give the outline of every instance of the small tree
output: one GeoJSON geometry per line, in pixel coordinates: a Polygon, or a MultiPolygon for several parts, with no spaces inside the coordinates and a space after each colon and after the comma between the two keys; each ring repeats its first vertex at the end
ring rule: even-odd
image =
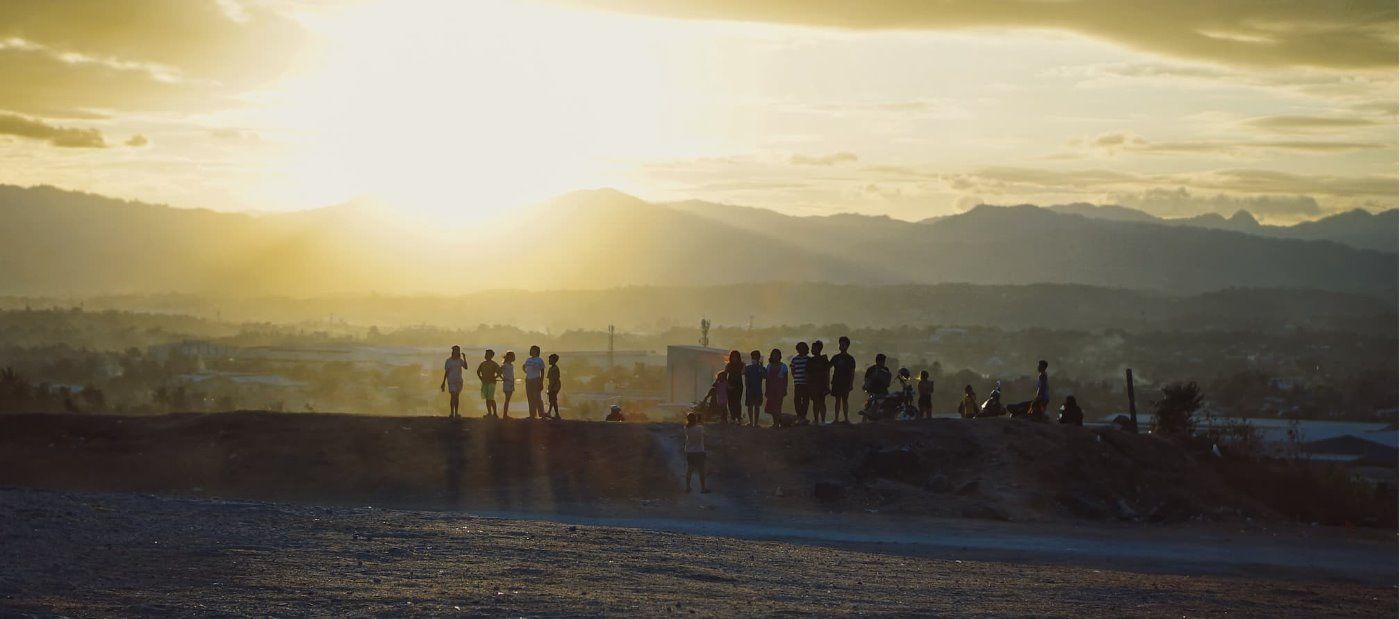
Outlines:
{"type": "Polygon", "coordinates": [[[1177,382],[1162,387],[1162,398],[1154,403],[1153,433],[1185,435],[1194,431],[1195,425],[1194,414],[1202,407],[1203,397],[1196,382],[1183,383],[1177,382]]]}

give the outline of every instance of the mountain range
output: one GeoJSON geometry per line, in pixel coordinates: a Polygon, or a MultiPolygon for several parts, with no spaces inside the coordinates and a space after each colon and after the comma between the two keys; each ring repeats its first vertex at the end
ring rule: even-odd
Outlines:
{"type": "Polygon", "coordinates": [[[1186,218],[1160,218],[1140,210],[1114,205],[1094,205],[1083,202],[1045,207],[1051,211],[1105,220],[1185,226],[1233,231],[1274,238],[1333,241],[1358,248],[1392,252],[1397,252],[1397,226],[1400,222],[1400,212],[1393,208],[1373,214],[1360,208],[1289,226],[1265,225],[1247,210],[1239,210],[1228,218],[1217,213],[1208,213],[1186,218]]]}
{"type": "Polygon", "coordinates": [[[294,213],[256,215],[173,208],[42,187],[0,186],[0,295],[160,293],[164,292],[308,295],[343,293],[454,293],[495,288],[592,289],[634,285],[697,286],[763,282],[822,282],[844,284],[1073,284],[1191,294],[1237,287],[1312,289],[1392,295],[1397,281],[1394,214],[1366,215],[1368,224],[1354,225],[1361,216],[1345,214],[1300,230],[1261,226],[1255,233],[1139,216],[1119,207],[978,207],[961,214],[917,222],[858,215],[795,217],[763,209],[701,202],[650,203],[609,188],[576,192],[513,212],[508,220],[451,232],[417,229],[382,209],[354,203],[294,213]],[[1365,227],[1382,228],[1391,240],[1388,251],[1352,247],[1346,239],[1380,237],[1365,227]]]}

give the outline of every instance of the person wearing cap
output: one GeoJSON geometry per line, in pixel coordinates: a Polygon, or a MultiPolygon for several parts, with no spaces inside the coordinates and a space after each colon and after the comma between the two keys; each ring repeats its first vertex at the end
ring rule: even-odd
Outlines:
{"type": "Polygon", "coordinates": [[[543,399],[544,379],[546,368],[545,363],[541,356],[541,350],[539,346],[533,344],[529,349],[529,356],[522,365],[525,378],[525,386],[530,419],[542,419],[546,417],[546,413],[543,399]]]}
{"type": "Polygon", "coordinates": [[[455,345],[451,348],[451,354],[444,364],[444,373],[442,382],[440,386],[440,391],[448,391],[450,395],[450,407],[449,418],[459,418],[459,397],[463,387],[463,371],[467,368],[467,364],[459,346],[455,345]]]}

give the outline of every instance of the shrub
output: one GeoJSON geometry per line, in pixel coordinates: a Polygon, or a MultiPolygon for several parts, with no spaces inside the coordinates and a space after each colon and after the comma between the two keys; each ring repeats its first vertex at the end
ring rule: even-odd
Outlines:
{"type": "Polygon", "coordinates": [[[1196,382],[1183,383],[1177,382],[1162,387],[1162,398],[1154,403],[1154,414],[1153,433],[1180,435],[1188,435],[1194,431],[1195,424],[1194,415],[1203,405],[1203,397],[1196,382]]]}

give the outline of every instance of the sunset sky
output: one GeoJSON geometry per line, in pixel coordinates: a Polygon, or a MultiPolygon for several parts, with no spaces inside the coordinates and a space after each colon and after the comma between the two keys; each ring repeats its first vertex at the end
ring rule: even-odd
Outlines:
{"type": "Polygon", "coordinates": [[[128,0],[124,1],[6,0],[0,10],[0,183],[45,184],[185,207],[272,211],[311,208],[371,195],[419,217],[497,214],[574,189],[611,186],[650,200],[704,199],[806,214],[857,212],[915,219],[958,212],[978,203],[1115,202],[1169,217],[1248,209],[1267,221],[1286,223],[1357,207],[1376,210],[1397,206],[1397,18],[1395,1],[887,0],[676,0],[283,2],[251,0],[128,0]]]}

